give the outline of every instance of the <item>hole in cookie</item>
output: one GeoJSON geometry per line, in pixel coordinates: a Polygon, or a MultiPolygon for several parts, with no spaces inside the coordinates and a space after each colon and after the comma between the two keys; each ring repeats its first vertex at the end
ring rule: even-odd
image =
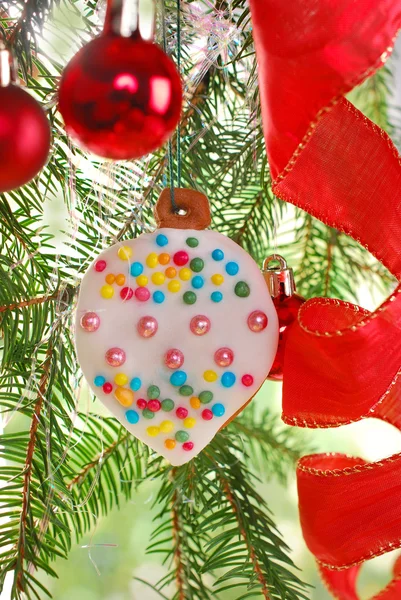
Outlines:
{"type": "Polygon", "coordinates": [[[176,215],[181,217],[183,216],[187,216],[189,212],[188,209],[181,207],[179,207],[175,212],[176,215]]]}

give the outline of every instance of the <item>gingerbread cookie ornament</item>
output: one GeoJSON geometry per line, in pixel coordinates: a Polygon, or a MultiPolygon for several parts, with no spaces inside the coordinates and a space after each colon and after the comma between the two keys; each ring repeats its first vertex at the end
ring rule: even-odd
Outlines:
{"type": "Polygon", "coordinates": [[[84,374],[95,395],[128,430],[175,465],[183,464],[198,454],[228,421],[241,411],[266,379],[275,356],[278,338],[278,318],[265,281],[256,263],[241,247],[220,233],[203,229],[210,224],[210,212],[207,197],[193,190],[175,189],[175,198],[180,210],[178,215],[172,211],[169,190],[163,190],[156,207],[155,215],[159,228],[155,231],[115,245],[101,253],[90,267],[82,280],[76,319],[76,342],[78,358],[84,374]]]}

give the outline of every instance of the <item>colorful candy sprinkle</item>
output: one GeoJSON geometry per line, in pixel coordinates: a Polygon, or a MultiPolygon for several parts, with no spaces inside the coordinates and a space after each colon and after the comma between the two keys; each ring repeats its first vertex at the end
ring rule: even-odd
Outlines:
{"type": "Polygon", "coordinates": [[[192,275],[192,273],[190,269],[186,267],[185,267],[179,270],[179,276],[182,281],[187,281],[191,279],[192,275]]]}
{"type": "Polygon", "coordinates": [[[213,417],[213,412],[209,409],[204,409],[201,414],[202,415],[202,419],[207,420],[211,420],[213,417]]]}
{"type": "Polygon", "coordinates": [[[114,274],[109,273],[111,274],[106,275],[105,280],[107,284],[111,285],[115,282],[115,278],[114,274]]]}
{"type": "Polygon", "coordinates": [[[187,441],[189,442],[185,442],[182,447],[184,451],[191,451],[194,447],[194,443],[191,441],[187,441]]]}
{"type": "Polygon", "coordinates": [[[156,238],[156,244],[161,247],[162,247],[168,244],[168,237],[162,234],[158,234],[156,238]]]}
{"type": "Polygon", "coordinates": [[[239,271],[239,267],[238,263],[237,263],[233,261],[227,263],[225,269],[228,275],[233,276],[237,275],[239,271]]]}
{"type": "Polygon", "coordinates": [[[145,287],[148,283],[148,277],[145,275],[140,275],[136,278],[136,282],[139,287],[145,287]]]}
{"type": "Polygon", "coordinates": [[[244,374],[241,380],[243,385],[247,387],[251,386],[253,384],[254,380],[253,376],[249,374],[244,374]]]}
{"type": "Polygon", "coordinates": [[[216,291],[211,294],[211,300],[216,303],[220,303],[223,298],[223,294],[221,292],[217,291],[216,291]]]}
{"type": "Polygon", "coordinates": [[[202,404],[207,404],[211,402],[213,398],[213,393],[210,391],[202,391],[199,395],[199,399],[202,404]]]}
{"type": "Polygon", "coordinates": [[[190,324],[190,328],[191,332],[198,336],[202,336],[209,332],[211,325],[210,321],[208,317],[204,315],[197,315],[191,319],[190,324]]]}
{"type": "Polygon", "coordinates": [[[122,286],[124,285],[126,277],[122,274],[118,274],[115,278],[115,281],[117,285],[122,286]]]}
{"type": "Polygon", "coordinates": [[[224,281],[224,276],[220,274],[214,274],[211,278],[211,280],[213,284],[218,286],[222,284],[224,281]]]}
{"type": "Polygon", "coordinates": [[[177,293],[180,289],[181,288],[181,284],[180,281],[174,279],[168,283],[168,290],[173,293],[177,293]]]}
{"type": "Polygon", "coordinates": [[[185,396],[190,396],[192,395],[194,390],[193,389],[191,386],[187,385],[184,385],[180,387],[179,391],[180,395],[185,396]]]}
{"type": "Polygon", "coordinates": [[[188,409],[184,407],[181,406],[176,409],[176,414],[177,418],[181,419],[185,419],[188,415],[188,409]]]}
{"type": "Polygon", "coordinates": [[[170,377],[170,383],[173,385],[178,387],[186,383],[187,378],[187,374],[183,371],[175,371],[170,377]]]}
{"type": "Polygon", "coordinates": [[[175,437],[176,440],[181,443],[186,442],[189,438],[189,434],[185,431],[180,430],[176,432],[175,437]]]}
{"type": "Polygon", "coordinates": [[[219,417],[223,416],[225,413],[225,408],[223,404],[219,403],[216,404],[212,406],[212,411],[214,416],[219,417]]]}
{"type": "Polygon", "coordinates": [[[137,287],[135,291],[135,296],[138,301],[143,302],[149,300],[150,296],[150,292],[148,288],[146,287],[137,287]]]}
{"type": "Polygon", "coordinates": [[[118,252],[118,256],[121,260],[128,261],[132,257],[133,251],[129,246],[123,246],[119,248],[118,252]]]}
{"type": "Polygon", "coordinates": [[[110,382],[106,382],[103,386],[103,392],[107,394],[110,394],[112,391],[113,387],[111,383],[110,382]]]}
{"type": "Polygon", "coordinates": [[[160,432],[160,428],[156,426],[151,426],[146,429],[147,433],[150,437],[154,437],[158,436],[160,432]]]}
{"type": "Polygon", "coordinates": [[[189,429],[194,427],[196,424],[196,419],[191,417],[186,417],[188,418],[185,418],[183,423],[184,427],[189,428],[189,429]]]}
{"type": "Polygon", "coordinates": [[[189,237],[186,239],[186,243],[189,247],[194,248],[198,246],[199,244],[199,242],[197,238],[193,237],[189,237]]]}
{"type": "Polygon", "coordinates": [[[212,253],[212,258],[216,261],[222,261],[224,258],[224,252],[220,249],[215,249],[212,253]]]}
{"type": "Polygon", "coordinates": [[[138,399],[136,403],[138,408],[141,410],[145,409],[147,406],[147,401],[145,399],[141,398],[139,399],[138,399]]]}
{"type": "Polygon", "coordinates": [[[147,419],[153,419],[155,415],[156,414],[147,408],[145,408],[142,413],[143,417],[147,419]]]}
{"type": "Polygon", "coordinates": [[[158,258],[159,264],[163,265],[167,265],[169,263],[170,259],[170,255],[167,253],[161,253],[158,258]]]}
{"type": "Polygon", "coordinates": [[[190,266],[191,270],[197,273],[201,272],[203,270],[204,266],[204,262],[201,258],[197,257],[193,259],[192,259],[190,263],[190,266]]]}
{"type": "Polygon", "coordinates": [[[236,284],[234,289],[235,293],[238,297],[248,297],[250,294],[250,289],[249,285],[245,282],[241,281],[236,284]]]}
{"type": "Polygon", "coordinates": [[[115,376],[114,381],[118,386],[123,386],[127,384],[128,382],[128,378],[126,374],[122,373],[119,373],[115,376]]]}
{"type": "Polygon", "coordinates": [[[177,252],[176,252],[173,257],[173,262],[178,266],[183,266],[188,262],[189,258],[188,254],[186,251],[182,250],[177,252]]]}
{"type": "Polygon", "coordinates": [[[158,386],[154,385],[150,385],[147,390],[147,392],[148,398],[152,399],[156,399],[159,398],[160,394],[160,389],[158,386]]]}
{"type": "Polygon", "coordinates": [[[230,348],[226,347],[222,347],[217,350],[214,355],[214,359],[217,365],[221,367],[227,367],[231,365],[234,359],[234,353],[230,348]]]}
{"type": "Polygon", "coordinates": [[[143,267],[142,263],[138,262],[134,262],[131,266],[130,268],[130,272],[131,276],[136,277],[142,274],[143,272],[143,267]]]}
{"type": "Polygon", "coordinates": [[[175,277],[176,277],[177,272],[175,268],[173,267],[169,267],[165,269],[165,274],[167,278],[172,279],[175,277]]]}
{"type": "Polygon", "coordinates": [[[101,296],[105,299],[109,299],[113,297],[114,295],[114,288],[110,285],[107,284],[103,286],[102,287],[100,291],[101,296]]]}
{"type": "Polygon", "coordinates": [[[165,297],[164,293],[158,290],[153,293],[153,299],[155,303],[160,304],[164,302],[165,298],[165,297]]]}
{"type": "MultiPolygon", "coordinates": [[[[140,336],[144,338],[148,338],[152,337],[156,334],[158,327],[157,321],[154,317],[150,316],[145,316],[140,318],[137,325],[137,330],[140,336]]],[[[145,289],[144,287],[140,289],[145,289]]]]}
{"type": "Polygon", "coordinates": [[[127,420],[130,424],[134,424],[138,423],[139,419],[139,414],[134,410],[128,410],[130,411],[126,411],[125,415],[127,420]]]}
{"type": "Polygon", "coordinates": [[[135,377],[131,380],[130,385],[130,386],[133,391],[137,391],[140,389],[141,385],[141,381],[139,377],[135,377]]]}
{"type": "Polygon", "coordinates": [[[95,266],[94,267],[97,272],[101,272],[104,271],[107,265],[106,261],[104,260],[98,260],[95,264],[95,266]]]}
{"type": "Polygon", "coordinates": [[[98,387],[102,387],[105,383],[106,381],[105,377],[101,376],[96,376],[94,379],[94,385],[98,387]]]}
{"type": "Polygon", "coordinates": [[[134,293],[133,289],[129,287],[124,287],[120,292],[120,296],[122,300],[127,301],[131,299],[133,297],[134,293]]]}
{"type": "Polygon", "coordinates": [[[228,388],[233,386],[236,380],[236,377],[234,373],[230,372],[226,372],[222,375],[221,380],[221,382],[223,386],[228,388]]]}
{"type": "Polygon", "coordinates": [[[182,352],[176,348],[172,348],[167,351],[164,357],[164,361],[166,366],[171,369],[176,369],[180,367],[184,362],[184,356],[182,352]]]}
{"type": "Polygon", "coordinates": [[[193,287],[196,289],[200,289],[203,287],[204,283],[204,279],[202,276],[198,275],[197,275],[195,276],[194,276],[191,282],[193,287]]]}
{"type": "Polygon", "coordinates": [[[173,400],[171,399],[166,399],[161,402],[162,407],[162,410],[166,412],[171,412],[174,408],[175,404],[173,400]]]}
{"type": "Polygon", "coordinates": [[[148,401],[147,406],[148,409],[153,412],[157,412],[160,411],[161,407],[161,403],[159,400],[155,399],[152,399],[148,401]]]}
{"type": "Polygon", "coordinates": [[[114,347],[106,351],[105,357],[106,361],[109,365],[113,367],[117,367],[122,365],[124,364],[126,359],[126,355],[124,351],[120,348],[116,347],[114,347]]]}
{"type": "Polygon", "coordinates": [[[203,378],[208,382],[213,382],[217,380],[218,376],[216,372],[212,370],[206,370],[203,375],[203,378]]]}
{"type": "Polygon", "coordinates": [[[170,433],[174,428],[174,424],[173,422],[169,420],[164,420],[160,425],[160,431],[163,433],[170,433]]]}
{"type": "Polygon", "coordinates": [[[176,441],[172,439],[166,439],[164,443],[165,448],[171,450],[175,448],[176,446],[176,441]]]}
{"type": "Polygon", "coordinates": [[[165,279],[165,274],[160,272],[157,272],[153,273],[151,278],[152,282],[156,285],[161,285],[164,283],[165,279]]]}
{"type": "Polygon", "coordinates": [[[192,305],[196,302],[197,298],[196,294],[195,293],[191,291],[188,291],[183,294],[183,299],[184,303],[188,305],[192,305]]]}
{"type": "Polygon", "coordinates": [[[134,393],[129,389],[121,387],[117,387],[114,393],[115,398],[116,398],[121,405],[125,407],[131,406],[131,405],[134,401],[134,393]]]}
{"type": "Polygon", "coordinates": [[[149,268],[155,268],[158,263],[158,255],[155,253],[150,253],[147,257],[146,259],[146,263],[149,268]]]}
{"type": "Polygon", "coordinates": [[[247,322],[249,329],[253,332],[261,332],[267,327],[268,321],[267,315],[263,312],[259,310],[254,310],[248,317],[247,322]]]}
{"type": "Polygon", "coordinates": [[[96,332],[100,325],[100,319],[98,315],[94,312],[87,312],[81,317],[80,324],[81,326],[86,332],[91,333],[96,332]]]}
{"type": "Polygon", "coordinates": [[[201,405],[200,399],[196,397],[192,397],[190,400],[190,404],[193,409],[199,409],[201,405]]]}

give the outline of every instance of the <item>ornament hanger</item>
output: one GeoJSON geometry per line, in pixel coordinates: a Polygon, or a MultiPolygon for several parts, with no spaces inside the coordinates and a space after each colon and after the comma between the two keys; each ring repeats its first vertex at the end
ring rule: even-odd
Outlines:
{"type": "Polygon", "coordinates": [[[140,27],[140,21],[139,0],[108,0],[103,31],[104,34],[113,34],[120,35],[124,37],[141,36],[140,27]]]}
{"type": "Polygon", "coordinates": [[[0,42],[0,87],[7,87],[11,83],[15,83],[19,82],[17,77],[15,61],[12,54],[6,47],[3,42],[0,42]]]}

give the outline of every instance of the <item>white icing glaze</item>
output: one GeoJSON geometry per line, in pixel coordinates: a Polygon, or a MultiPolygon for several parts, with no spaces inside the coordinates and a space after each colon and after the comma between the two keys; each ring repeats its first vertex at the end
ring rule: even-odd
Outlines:
{"type": "Polygon", "coordinates": [[[263,277],[253,259],[235,243],[217,232],[173,229],[161,229],[114,246],[101,253],[88,270],[82,281],[76,316],[76,343],[79,362],[93,392],[120,422],[133,434],[165,457],[174,465],[183,464],[199,453],[212,439],[218,430],[254,395],[265,379],[273,362],[278,342],[278,321],[276,312],[263,277]],[[180,395],[179,388],[170,384],[170,377],[175,371],[165,367],[164,354],[171,348],[178,348],[184,355],[184,363],[179,369],[187,374],[186,384],[194,388],[190,397],[180,395]],[[156,385],[161,390],[159,401],[170,397],[176,405],[171,412],[157,411],[152,419],[145,418],[136,403],[139,398],[149,400],[146,391],[150,385],[156,385]],[[149,282],[146,286],[151,294],[149,301],[140,302],[136,297],[123,301],[119,295],[123,287],[137,288],[136,278],[129,274],[132,262],[141,262],[149,282]],[[122,387],[130,390],[130,381],[136,377],[142,381],[140,389],[134,392],[135,399],[130,407],[123,407],[114,395],[117,386],[113,380],[118,373],[126,374],[129,382],[122,387]],[[179,250],[186,251],[190,261],[197,256],[203,259],[205,268],[199,273],[192,273],[191,279],[183,282],[179,277],[179,270],[184,267],[174,265],[173,256],[179,250]],[[176,293],[168,291],[168,277],[162,285],[152,284],[151,275],[156,272],[164,272],[170,265],[177,269],[177,276],[173,279],[180,281],[181,289],[176,293]],[[137,331],[138,320],[144,316],[151,316],[157,319],[158,328],[154,337],[142,338],[137,331]],[[111,299],[102,298],[100,291],[108,274],[123,274],[127,279],[122,287],[113,282],[114,295],[111,299]],[[199,337],[190,331],[190,320],[197,315],[205,315],[210,319],[211,327],[209,332],[199,337]],[[256,333],[250,330],[247,322],[249,314],[256,310],[263,311],[268,319],[267,327],[256,333]],[[126,362],[120,367],[109,366],[105,359],[106,351],[114,347],[122,348],[126,354],[126,362]],[[164,444],[166,439],[174,440],[176,431],[186,431],[194,445],[188,452],[178,440],[174,449],[167,449],[164,444]],[[229,347],[234,353],[234,360],[229,367],[220,367],[215,363],[214,354],[221,347],[229,347]],[[94,312],[100,317],[100,325],[96,331],[88,332],[80,325],[81,318],[88,312],[94,312]],[[150,268],[145,264],[149,253],[168,253],[171,258],[168,264],[150,268]],[[213,392],[213,400],[197,409],[191,407],[190,400],[206,390],[213,392]],[[163,421],[173,421],[174,427],[170,434],[161,432],[155,437],[149,437],[147,427],[159,427],[163,421]],[[202,410],[213,408],[216,403],[224,405],[225,414],[208,420],[202,419],[202,410]],[[177,407],[187,407],[188,416],[197,419],[194,428],[186,428],[182,419],[176,418],[177,407]],[[248,282],[250,289],[249,297],[238,297],[233,290],[238,281],[248,282]],[[109,395],[93,382],[98,375],[113,384],[113,390],[109,395]],[[221,377],[226,371],[236,375],[235,385],[223,387],[221,377]],[[132,248],[132,257],[128,260],[120,260],[117,251],[123,247],[132,248]],[[193,304],[184,304],[183,295],[185,291],[194,291],[198,300],[193,304]],[[235,261],[239,267],[238,275],[228,275],[225,269],[226,263],[235,261]],[[203,276],[204,284],[201,289],[194,289],[190,280],[197,275],[203,276]],[[129,423],[125,415],[128,410],[135,410],[140,420],[135,424],[129,423]],[[164,292],[165,300],[160,304],[155,303],[151,295],[158,290],[164,292]],[[214,371],[219,377],[213,382],[204,381],[204,372],[208,370],[214,371]],[[225,258],[219,262],[212,258],[213,249],[222,249],[225,258]],[[211,277],[216,273],[225,276],[222,285],[212,284],[211,277]],[[224,298],[218,304],[210,299],[213,291],[221,292],[224,298]],[[160,248],[156,241],[159,234],[167,236],[168,244],[160,248]],[[241,382],[244,374],[251,374],[254,382],[248,387],[241,382]],[[186,238],[196,238],[199,242],[198,247],[192,248],[186,244],[186,238]],[[97,272],[95,266],[100,259],[108,264],[102,272],[97,272]]]}

